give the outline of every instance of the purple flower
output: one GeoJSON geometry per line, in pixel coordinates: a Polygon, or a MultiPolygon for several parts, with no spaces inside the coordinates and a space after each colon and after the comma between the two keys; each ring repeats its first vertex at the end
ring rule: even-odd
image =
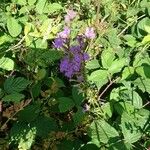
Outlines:
{"type": "Polygon", "coordinates": [[[67,15],[65,15],[65,22],[68,23],[75,18],[77,13],[76,12],[72,10],[68,10],[67,13],[67,15]]]}
{"type": "Polygon", "coordinates": [[[68,10],[67,13],[67,14],[71,20],[75,18],[77,13],[76,12],[72,10],[68,10]]]}
{"type": "Polygon", "coordinates": [[[82,55],[77,53],[77,54],[74,55],[74,61],[78,63],[81,63],[83,59],[82,60],[82,55]]]}
{"type": "Polygon", "coordinates": [[[61,38],[57,38],[55,39],[53,44],[55,48],[62,48],[65,42],[65,40],[61,38]]]}
{"type": "Polygon", "coordinates": [[[70,49],[70,51],[74,52],[73,53],[81,51],[81,49],[79,45],[74,45],[76,46],[71,46],[70,49]]]}
{"type": "Polygon", "coordinates": [[[84,61],[90,60],[88,59],[90,58],[88,53],[84,53],[83,56],[84,61]]]}
{"type": "Polygon", "coordinates": [[[69,37],[70,33],[70,29],[67,27],[65,27],[64,30],[65,31],[63,31],[59,33],[58,32],[58,37],[63,38],[65,39],[69,37]]]}
{"type": "Polygon", "coordinates": [[[95,31],[94,33],[94,28],[90,27],[92,28],[88,27],[87,27],[85,32],[85,36],[90,39],[94,39],[96,36],[95,31]]]}
{"type": "Polygon", "coordinates": [[[69,65],[69,60],[66,56],[65,58],[61,60],[60,67],[60,72],[63,72],[67,70],[69,65]]]}
{"type": "Polygon", "coordinates": [[[77,40],[81,48],[83,48],[85,44],[84,41],[84,37],[82,35],[78,35],[77,38],[77,40]]]}

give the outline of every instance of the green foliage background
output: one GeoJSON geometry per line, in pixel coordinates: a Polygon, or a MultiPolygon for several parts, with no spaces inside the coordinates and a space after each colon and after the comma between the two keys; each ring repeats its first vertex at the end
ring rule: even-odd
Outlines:
{"type": "Polygon", "coordinates": [[[5,150],[9,149],[14,150],[27,150],[31,149],[36,150],[40,149],[49,150],[148,150],[150,147],[150,95],[150,15],[150,0],[80,0],[82,1],[74,0],[72,1],[64,0],[2,0],[0,2],[0,103],[0,150],[5,150]],[[77,18],[72,22],[71,29],[71,38],[73,38],[78,34],[84,33],[86,26],[93,26],[97,35],[94,40],[88,42],[87,51],[90,56],[90,61],[86,62],[85,67],[85,72],[87,79],[85,83],[78,83],[76,80],[70,81],[63,76],[59,71],[59,64],[60,60],[63,56],[63,52],[53,48],[52,44],[58,32],[61,31],[64,25],[64,17],[67,9],[74,9],[77,13],[77,18]],[[87,112],[82,111],[84,104],[88,104],[89,108],[87,112]]]}

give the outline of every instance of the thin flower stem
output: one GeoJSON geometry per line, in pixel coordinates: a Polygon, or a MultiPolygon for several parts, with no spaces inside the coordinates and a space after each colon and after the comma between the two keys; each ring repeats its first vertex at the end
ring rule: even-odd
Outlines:
{"type": "Polygon", "coordinates": [[[110,81],[110,82],[107,86],[98,97],[98,100],[100,100],[100,99],[109,88],[110,86],[116,82],[119,78],[117,78],[112,81],[110,81]]]}
{"type": "Polygon", "coordinates": [[[11,47],[7,50],[6,51],[6,52],[17,49],[19,46],[20,48],[20,46],[25,39],[25,35],[17,44],[11,47]]]}

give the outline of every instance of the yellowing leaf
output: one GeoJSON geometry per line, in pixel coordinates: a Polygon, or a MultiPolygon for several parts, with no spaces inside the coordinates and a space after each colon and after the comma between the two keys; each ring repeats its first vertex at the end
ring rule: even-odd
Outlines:
{"type": "Polygon", "coordinates": [[[142,44],[146,44],[146,43],[150,42],[150,33],[149,35],[145,36],[142,41],[142,44]]]}

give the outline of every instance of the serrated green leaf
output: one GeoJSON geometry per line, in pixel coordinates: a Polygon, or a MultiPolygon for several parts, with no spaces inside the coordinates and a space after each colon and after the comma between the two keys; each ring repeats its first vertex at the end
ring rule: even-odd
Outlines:
{"type": "Polygon", "coordinates": [[[75,104],[72,99],[71,99],[67,97],[60,97],[62,98],[58,98],[59,104],[59,108],[60,112],[65,112],[69,110],[74,107],[75,104]]]}
{"type": "Polygon", "coordinates": [[[23,91],[29,84],[30,82],[26,79],[22,77],[16,77],[18,78],[10,77],[9,78],[8,77],[4,83],[4,90],[8,93],[14,93],[23,91]]]}
{"type": "Polygon", "coordinates": [[[24,99],[25,96],[23,94],[17,93],[13,93],[8,95],[7,95],[2,98],[3,101],[8,102],[19,102],[23,99],[24,99]]]}
{"type": "Polygon", "coordinates": [[[143,91],[143,92],[147,92],[150,93],[150,79],[143,79],[139,78],[134,81],[133,82],[134,85],[137,86],[139,86],[137,87],[143,91]]]}
{"type": "Polygon", "coordinates": [[[116,73],[121,71],[124,66],[127,65],[127,59],[125,58],[121,58],[121,59],[113,61],[111,65],[108,69],[108,72],[112,74],[116,73]]]}
{"type": "Polygon", "coordinates": [[[37,136],[44,137],[48,136],[48,134],[52,131],[58,130],[58,129],[57,125],[54,119],[49,117],[43,116],[39,116],[35,121],[31,123],[31,127],[34,127],[35,128],[37,132],[36,131],[37,136]]]}
{"type": "Polygon", "coordinates": [[[133,105],[134,107],[139,109],[142,108],[143,104],[143,101],[139,94],[137,92],[133,91],[132,93],[131,91],[130,97],[131,95],[133,105]]]}
{"type": "Polygon", "coordinates": [[[142,135],[140,129],[135,123],[134,116],[128,115],[128,114],[124,112],[122,115],[121,121],[121,125],[123,136],[124,134],[124,140],[128,143],[132,143],[130,144],[134,143],[140,139],[142,135]]]}
{"type": "Polygon", "coordinates": [[[12,37],[16,37],[21,33],[22,29],[22,27],[15,18],[11,17],[10,16],[7,20],[7,27],[9,32],[12,37]]]}
{"type": "Polygon", "coordinates": [[[21,111],[19,113],[19,120],[23,121],[28,122],[34,121],[39,115],[40,111],[40,104],[36,103],[38,104],[33,104],[28,106],[21,111]]]}
{"type": "Polygon", "coordinates": [[[92,72],[90,76],[88,78],[89,81],[91,81],[96,84],[98,88],[102,87],[103,85],[107,83],[108,79],[108,72],[105,70],[99,70],[92,72]]]}
{"type": "Polygon", "coordinates": [[[114,142],[117,140],[117,139],[119,135],[115,128],[108,124],[106,121],[102,120],[95,120],[95,122],[94,120],[90,126],[89,136],[92,138],[92,143],[93,143],[99,147],[100,147],[100,143],[102,142],[103,143],[107,143],[110,141],[108,140],[114,139],[113,143],[114,142]]]}

